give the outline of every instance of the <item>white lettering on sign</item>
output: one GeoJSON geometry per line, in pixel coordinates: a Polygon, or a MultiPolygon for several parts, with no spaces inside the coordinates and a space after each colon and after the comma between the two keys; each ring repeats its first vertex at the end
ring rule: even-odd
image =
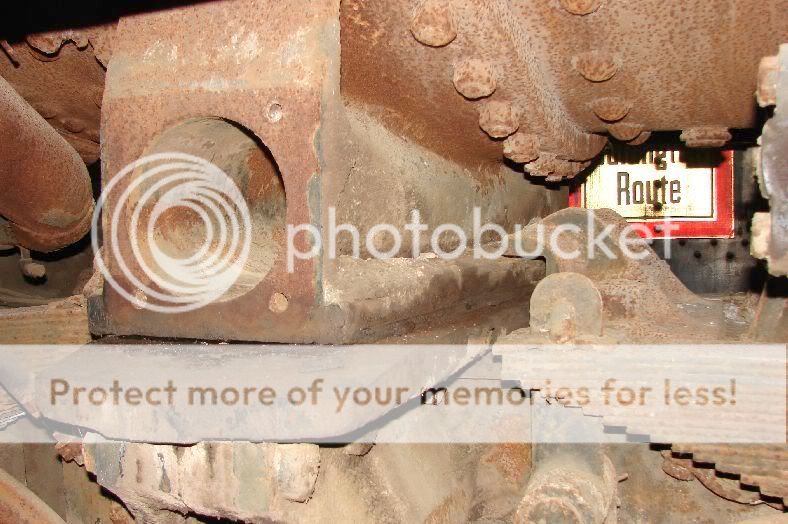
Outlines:
{"type": "Polygon", "coordinates": [[[621,161],[621,157],[606,155],[603,161],[588,178],[583,187],[583,197],[584,207],[613,209],[625,218],[641,220],[662,220],[666,218],[678,218],[684,220],[713,220],[715,216],[715,175],[712,163],[695,162],[689,167],[678,151],[651,151],[630,162],[621,161]]]}

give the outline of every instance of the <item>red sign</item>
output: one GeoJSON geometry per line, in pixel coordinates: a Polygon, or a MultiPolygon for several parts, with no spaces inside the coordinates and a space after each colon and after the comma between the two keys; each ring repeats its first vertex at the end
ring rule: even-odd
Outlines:
{"type": "Polygon", "coordinates": [[[686,152],[672,151],[650,151],[633,159],[631,153],[606,154],[601,164],[579,185],[573,186],[569,198],[569,207],[609,208],[618,212],[630,223],[642,225],[651,232],[651,238],[732,238],[734,233],[733,174],[733,155],[731,151],[719,152],[711,150],[686,152]]]}

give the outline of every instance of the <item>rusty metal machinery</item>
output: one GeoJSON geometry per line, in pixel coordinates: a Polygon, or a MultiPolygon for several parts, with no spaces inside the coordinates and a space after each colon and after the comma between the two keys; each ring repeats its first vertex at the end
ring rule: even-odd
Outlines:
{"type": "MultiPolygon", "coordinates": [[[[15,56],[31,50],[50,58],[74,47],[96,55],[108,67],[102,100],[103,176],[107,185],[124,166],[165,144],[181,144],[196,132],[201,140],[221,145],[214,136],[232,128],[254,135],[254,143],[269,164],[249,164],[249,177],[280,176],[284,193],[277,223],[312,224],[325,231],[332,206],[338,222],[357,223],[363,231],[382,220],[402,227],[408,208],[419,208],[431,224],[454,221],[470,228],[464,207],[481,206],[483,218],[508,228],[560,207],[561,193],[534,180],[541,176],[552,182],[572,177],[586,168],[611,137],[632,145],[643,143],[653,131],[679,130],[688,147],[722,146],[730,136],[729,129],[748,128],[757,123],[753,96],[760,57],[772,54],[788,32],[778,1],[687,5],[683,2],[550,1],[519,4],[430,0],[390,3],[364,2],[311,2],[301,7],[248,1],[197,4],[120,17],[116,25],[88,26],[82,33],[48,33],[9,46],[15,56]],[[216,125],[188,130],[182,125],[197,118],[216,118],[216,125]],[[199,45],[188,34],[193,25],[202,28],[199,45]]],[[[296,262],[295,272],[286,271],[281,228],[267,241],[256,243],[255,257],[272,261],[250,269],[248,290],[197,312],[179,314],[178,323],[137,308],[107,286],[90,300],[94,332],[134,334],[275,341],[349,341],[383,336],[426,321],[436,296],[401,294],[400,299],[360,312],[358,302],[393,293],[398,284],[365,295],[343,276],[392,271],[389,282],[398,282],[394,265],[338,262],[322,257],[296,262]]],[[[522,280],[515,269],[496,265],[498,287],[484,289],[464,278],[459,297],[498,294],[503,302],[522,280]]],[[[448,279],[456,267],[436,268],[433,279],[448,279]]],[[[118,248],[125,251],[128,226],[121,226],[118,248]]],[[[113,274],[133,294],[138,293],[123,275],[113,274]]]]}
{"type": "MultiPolygon", "coordinates": [[[[180,315],[176,324],[135,308],[111,289],[97,289],[91,301],[94,332],[275,341],[352,341],[365,328],[372,338],[416,325],[428,316],[432,298],[419,308],[419,297],[407,296],[376,311],[359,311],[335,297],[363,297],[342,275],[394,271],[391,281],[398,280],[393,266],[316,259],[296,262],[295,272],[285,271],[282,224],[312,224],[325,230],[330,206],[335,208],[337,221],[355,223],[364,230],[383,220],[402,227],[409,208],[419,208],[430,223],[453,221],[470,228],[462,206],[480,205],[483,218],[508,228],[561,207],[561,193],[532,177],[562,180],[583,171],[611,138],[633,145],[644,143],[652,132],[676,129],[689,147],[723,146],[734,129],[751,128],[759,123],[754,100],[761,57],[773,55],[788,32],[780,1],[703,3],[570,0],[522,3],[437,0],[384,3],[354,1],[309,3],[302,12],[290,5],[241,0],[228,3],[201,3],[148,11],[142,4],[133,15],[101,8],[73,19],[89,21],[82,27],[36,32],[5,40],[0,72],[89,162],[97,159],[98,117],[102,117],[104,185],[110,183],[115,173],[144,154],[197,139],[224,148],[217,135],[250,133],[254,139],[238,155],[249,155],[248,177],[281,181],[281,198],[271,236],[255,244],[260,264],[251,268],[247,291],[199,312],[180,315]],[[215,126],[183,127],[187,121],[214,118],[215,126]],[[200,25],[202,41],[196,46],[186,28],[200,25]]],[[[511,270],[495,292],[505,292],[522,279],[511,270]]],[[[484,295],[488,291],[470,283],[461,296],[484,295]]],[[[133,294],[137,292],[121,275],[115,275],[133,294]]],[[[350,253],[347,241],[339,246],[340,255],[350,253]]],[[[403,244],[397,255],[404,256],[411,246],[403,244]]],[[[124,226],[118,247],[125,251],[124,226]]]]}
{"type": "MultiPolygon", "coordinates": [[[[748,154],[771,212],[755,215],[751,250],[777,277],[787,273],[788,5],[785,0],[397,0],[178,0],[113,6],[90,1],[59,10],[38,2],[0,24],[0,248],[19,247],[25,277],[42,276],[29,251],[52,252],[84,239],[94,212],[93,186],[128,190],[124,198],[109,193],[93,235],[102,256],[117,252],[128,267],[113,259],[84,286],[84,297],[0,314],[0,343],[87,343],[93,338],[131,336],[282,343],[465,342],[493,328],[508,333],[498,343],[530,344],[787,341],[784,280],[770,280],[748,326],[730,320],[721,304],[691,293],[651,248],[636,242],[642,260],[563,260],[550,250],[536,261],[511,251],[496,259],[436,257],[429,242],[440,224],[452,223],[470,237],[477,207],[479,221],[497,224],[513,239],[516,225],[525,225],[525,244],[532,244],[535,229],[574,225],[580,233],[562,239],[565,248],[583,250],[592,231],[583,230],[590,214],[612,229],[611,250],[627,223],[610,210],[567,209],[567,188],[589,173],[608,144],[645,151],[656,136],[681,148],[750,147],[763,126],[760,141],[748,154]],[[228,174],[251,216],[239,229],[252,240],[237,282],[219,299],[199,309],[162,314],[156,293],[173,284],[152,278],[135,248],[140,227],[132,208],[153,216],[163,196],[135,162],[171,152],[207,159],[228,174]],[[404,231],[414,210],[419,210],[424,234],[396,243],[379,236],[372,247],[341,234],[334,247],[304,258],[289,256],[290,226],[303,225],[318,231],[318,238],[297,237],[293,245],[301,254],[331,243],[326,234],[337,224],[354,224],[363,238],[382,223],[404,231]],[[372,251],[391,253],[379,260],[372,251]]],[[[58,444],[64,461],[123,500],[108,518],[113,522],[182,522],[191,514],[215,518],[315,521],[332,514],[351,521],[361,515],[383,521],[474,522],[537,521],[616,522],[622,475],[602,448],[497,444],[488,448],[421,447],[405,453],[395,446],[321,447],[315,444],[198,443],[193,446],[105,441],[108,447],[71,441],[58,444]],[[425,470],[441,472],[448,480],[414,495],[410,483],[425,470]],[[233,469],[257,460],[279,476],[233,469]]],[[[786,447],[671,444],[661,447],[662,470],[675,479],[694,480],[727,500],[786,511],[786,447]]],[[[58,521],[51,511],[0,471],[0,520],[58,521]]],[[[185,214],[165,214],[159,234],[175,255],[187,255],[202,235],[185,214]]],[[[16,421],[24,411],[0,389],[0,425],[16,421]]],[[[621,424],[623,414],[610,411],[588,413],[611,425],[621,424]]],[[[458,249],[459,241],[448,235],[439,244],[443,251],[458,249]]],[[[504,363],[502,379],[528,381],[504,363]]],[[[661,430],[642,419],[643,434],[661,430]]]]}
{"type": "Polygon", "coordinates": [[[503,154],[533,175],[559,179],[573,176],[602,149],[607,136],[634,145],[643,143],[655,131],[682,130],[682,140],[690,147],[722,146],[730,139],[729,128],[748,128],[757,124],[753,99],[760,57],[773,54],[788,32],[782,2],[622,2],[599,0],[556,0],[544,2],[488,2],[433,0],[383,5],[359,1],[343,2],[343,90],[349,98],[390,110],[381,114],[392,124],[450,156],[497,161],[503,154]]]}
{"type": "MultiPolygon", "coordinates": [[[[558,204],[543,189],[525,183],[499,162],[476,173],[384,128],[364,111],[344,105],[340,81],[340,15],[337,3],[307,3],[297,15],[287,3],[236,2],[231,10],[224,4],[210,3],[120,19],[113,41],[102,108],[104,183],[109,183],[116,172],[149,152],[162,150],[162,140],[182,148],[189,139],[214,144],[202,152],[210,157],[224,146],[216,136],[236,128],[236,135],[252,134],[255,138],[246,151],[267,161],[249,164],[244,176],[260,180],[268,176],[281,177],[283,205],[276,208],[278,226],[266,240],[255,241],[251,258],[271,260],[270,267],[249,268],[251,287],[229,300],[178,316],[178,321],[135,307],[108,286],[90,301],[95,332],[274,341],[348,341],[385,336],[421,322],[439,309],[467,314],[468,308],[486,307],[491,295],[498,304],[526,291],[539,275],[521,264],[487,264],[483,280],[456,276],[481,269],[474,263],[428,264],[425,280],[418,283],[406,276],[424,260],[372,261],[320,257],[295,261],[294,271],[287,271],[283,224],[311,224],[325,230],[330,207],[336,210],[336,223],[355,223],[364,234],[374,223],[388,222],[401,227],[415,203],[425,221],[433,224],[454,221],[469,226],[466,209],[444,199],[446,194],[483,209],[483,219],[511,225],[558,204]],[[455,282],[456,293],[447,294],[442,286],[433,286],[434,293],[422,292],[429,280],[455,282]],[[185,28],[202,24],[203,42],[196,47],[185,28]],[[207,117],[216,118],[214,125],[186,129],[184,122],[207,117]],[[361,275],[388,275],[377,289],[362,280],[361,275]],[[271,19],[277,20],[277,31],[261,31],[271,19]]],[[[123,224],[117,246],[127,254],[129,228],[123,224]]],[[[339,244],[339,255],[351,254],[349,245],[339,244]]],[[[115,247],[105,234],[105,251],[115,247]]],[[[411,251],[405,242],[397,255],[411,251]]],[[[138,266],[131,272],[144,279],[138,266]]]]}
{"type": "Polygon", "coordinates": [[[0,103],[2,134],[0,141],[0,157],[2,164],[0,179],[3,189],[0,199],[0,212],[7,221],[0,222],[0,244],[17,245],[42,251],[49,251],[67,246],[77,241],[88,231],[93,211],[93,202],[90,181],[85,164],[72,147],[4,80],[0,77],[0,103]],[[2,237],[3,225],[7,224],[8,239],[2,237]]]}

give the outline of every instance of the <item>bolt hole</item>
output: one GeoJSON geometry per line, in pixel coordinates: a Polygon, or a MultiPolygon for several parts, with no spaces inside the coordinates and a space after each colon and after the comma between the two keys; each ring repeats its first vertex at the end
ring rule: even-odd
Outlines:
{"type": "Polygon", "coordinates": [[[277,122],[281,120],[283,116],[283,110],[282,106],[278,103],[273,103],[269,106],[267,115],[270,122],[277,122]]]}
{"type": "Polygon", "coordinates": [[[693,255],[696,259],[700,259],[702,256],[701,252],[699,251],[695,251],[693,254],[693,255]]]}
{"type": "Polygon", "coordinates": [[[141,290],[137,289],[133,294],[134,299],[131,305],[136,309],[140,310],[145,308],[147,303],[148,298],[146,294],[141,290]]]}
{"type": "Polygon", "coordinates": [[[272,312],[277,313],[283,313],[288,309],[289,305],[289,299],[283,294],[278,292],[273,294],[272,294],[269,300],[269,308],[272,312]]]}

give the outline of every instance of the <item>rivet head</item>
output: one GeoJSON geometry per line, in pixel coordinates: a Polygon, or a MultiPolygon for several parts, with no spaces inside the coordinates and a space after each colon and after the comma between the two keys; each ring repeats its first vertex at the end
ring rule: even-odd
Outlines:
{"type": "Polygon", "coordinates": [[[692,128],[685,130],[681,133],[680,138],[688,147],[699,148],[715,148],[724,146],[731,138],[731,135],[727,128],[723,127],[709,126],[703,126],[692,128]]]}
{"type": "Polygon", "coordinates": [[[481,107],[479,115],[479,125],[491,138],[505,138],[516,132],[519,127],[519,123],[521,116],[521,112],[515,105],[510,102],[504,101],[488,101],[481,107]]]}
{"type": "Polygon", "coordinates": [[[537,160],[527,165],[526,169],[534,176],[546,177],[546,181],[550,182],[554,182],[571,179],[575,177],[590,165],[590,161],[580,162],[561,159],[552,153],[542,152],[537,160]]]}
{"type": "Polygon", "coordinates": [[[564,160],[557,163],[554,175],[560,176],[564,179],[571,179],[575,177],[587,167],[590,165],[590,161],[582,162],[564,160]]]}
{"type": "Polygon", "coordinates": [[[629,141],[628,144],[634,146],[638,146],[643,144],[649,139],[651,135],[651,131],[642,131],[637,137],[629,141]]]}
{"type": "Polygon", "coordinates": [[[142,290],[136,289],[133,294],[133,300],[131,303],[132,307],[139,310],[145,309],[147,307],[148,297],[142,290]]]}
{"type": "Polygon", "coordinates": [[[535,176],[546,177],[550,176],[555,172],[557,159],[556,154],[542,151],[537,159],[525,165],[525,169],[532,175],[535,176]]]}
{"type": "Polygon", "coordinates": [[[619,122],[609,126],[608,129],[611,135],[618,140],[625,142],[628,142],[637,138],[643,130],[643,126],[639,124],[623,122],[619,122]]]}
{"type": "Polygon", "coordinates": [[[598,118],[604,121],[613,122],[623,119],[628,114],[632,107],[632,103],[619,97],[614,96],[596,99],[589,103],[589,106],[598,118]]]}
{"type": "Polygon", "coordinates": [[[538,136],[533,134],[528,134],[520,131],[507,138],[504,142],[504,156],[517,163],[525,163],[533,161],[539,157],[539,149],[540,145],[538,136]]]}
{"type": "Polygon", "coordinates": [[[456,89],[460,94],[469,99],[476,99],[490,96],[495,90],[497,86],[493,65],[483,60],[475,59],[464,59],[455,66],[453,78],[453,82],[456,89]]]}
{"type": "Polygon", "coordinates": [[[618,58],[612,54],[603,51],[593,50],[575,55],[572,59],[572,65],[574,69],[586,79],[593,82],[603,82],[608,80],[616,74],[620,66],[620,62],[618,58]]]}
{"type": "Polygon", "coordinates": [[[289,301],[287,297],[281,293],[277,292],[272,294],[269,300],[269,310],[277,314],[285,312],[289,306],[289,301]]]}
{"type": "Polygon", "coordinates": [[[576,15],[587,15],[597,10],[601,4],[601,0],[561,0],[561,4],[564,9],[570,13],[576,15]]]}
{"type": "Polygon", "coordinates": [[[266,115],[268,120],[273,123],[279,122],[283,116],[283,110],[282,105],[277,102],[273,102],[268,107],[266,115]]]}
{"type": "Polygon", "coordinates": [[[425,45],[436,47],[444,46],[452,42],[457,37],[456,23],[450,7],[447,2],[439,0],[425,0],[419,7],[412,21],[410,28],[411,32],[417,41],[425,45]]]}

